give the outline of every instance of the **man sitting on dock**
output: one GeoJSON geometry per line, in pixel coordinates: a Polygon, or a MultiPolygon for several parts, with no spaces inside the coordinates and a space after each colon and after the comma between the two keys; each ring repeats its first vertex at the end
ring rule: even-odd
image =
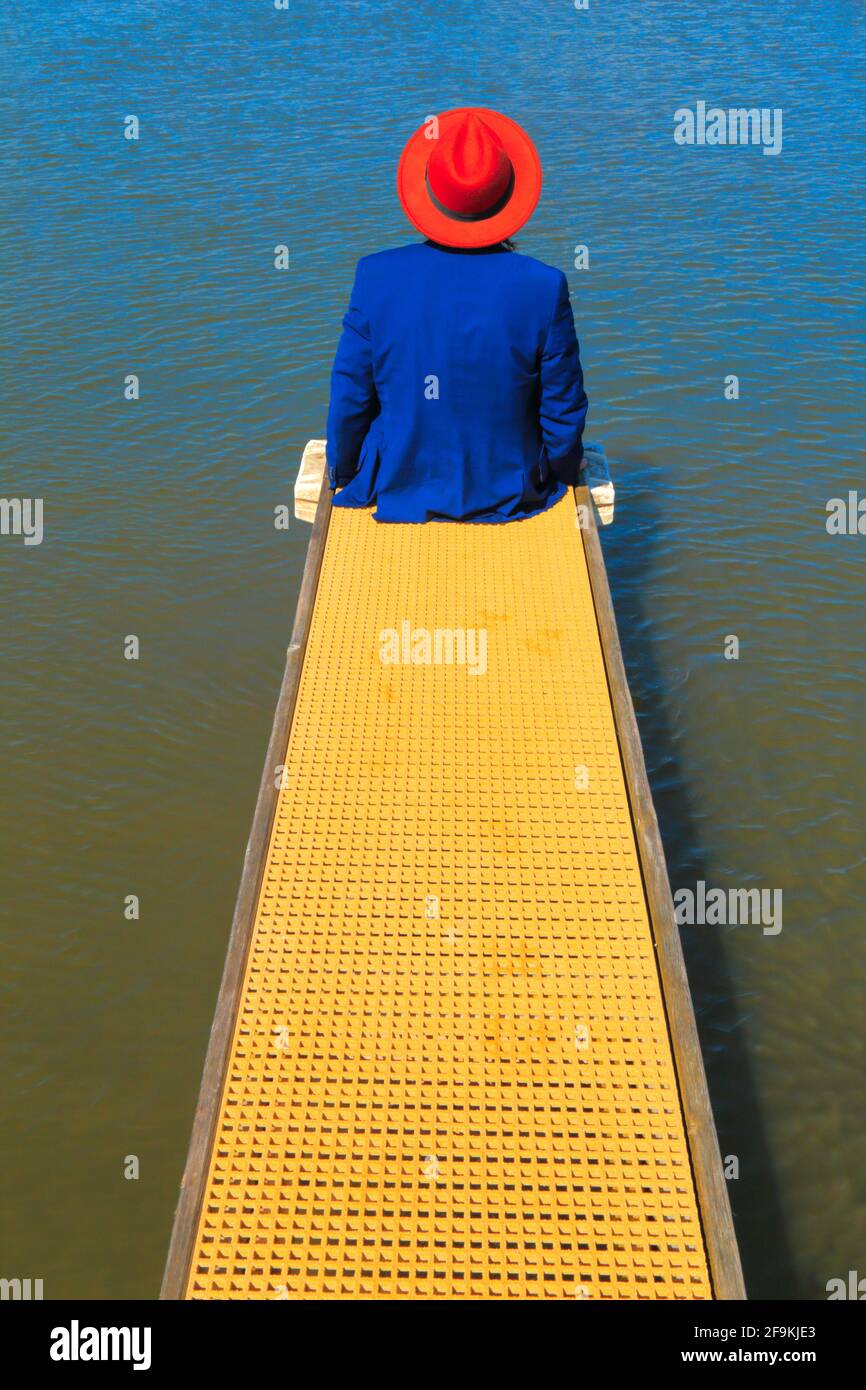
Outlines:
{"type": "Polygon", "coordinates": [[[460,108],[430,119],[408,140],[398,168],[398,191],[405,213],[427,240],[360,259],[333,369],[327,434],[328,474],[336,507],[375,508],[375,519],[386,522],[464,521],[503,522],[528,517],[553,505],[578,478],[587,403],[566,277],[561,271],[514,251],[509,238],[530,218],[540,196],[542,177],[539,157],[527,133],[508,117],[484,108],[460,108]]]}

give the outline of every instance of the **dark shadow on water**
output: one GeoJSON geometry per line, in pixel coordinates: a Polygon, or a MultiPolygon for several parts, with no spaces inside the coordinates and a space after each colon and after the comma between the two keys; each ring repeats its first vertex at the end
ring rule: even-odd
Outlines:
{"type": "MultiPolygon", "coordinates": [[[[654,651],[652,614],[646,602],[646,591],[664,536],[664,495],[661,469],[641,460],[610,469],[618,486],[618,510],[611,528],[600,528],[626,668],[637,717],[673,890],[712,879],[712,848],[703,843],[687,766],[681,764],[663,682],[654,651]]],[[[738,1027],[740,1012],[719,928],[703,926],[681,936],[722,1155],[737,1154],[741,1176],[728,1183],[748,1298],[787,1299],[810,1297],[801,1287],[791,1251],[772,1160],[749,1059],[738,1027]]]]}

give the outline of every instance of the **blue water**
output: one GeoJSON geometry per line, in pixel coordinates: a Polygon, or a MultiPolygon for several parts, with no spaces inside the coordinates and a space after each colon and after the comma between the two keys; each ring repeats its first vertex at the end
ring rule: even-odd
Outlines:
{"type": "Polygon", "coordinates": [[[589,436],[604,440],[619,490],[616,520],[603,543],[674,886],[769,887],[784,891],[784,928],[682,928],[722,1151],[739,1162],[730,1188],[748,1286],[753,1296],[825,1298],[827,1280],[866,1269],[866,1112],[863,1057],[866,756],[863,734],[865,537],[826,534],[826,501],[866,487],[862,454],[864,327],[863,178],[866,15],[860,0],[713,6],[594,0],[583,14],[568,0],[314,4],[235,0],[231,4],[6,2],[0,15],[0,183],[3,279],[1,495],[44,498],[43,545],[0,535],[3,913],[2,1276],[43,1277],[46,1297],[152,1297],[158,1287],[245,845],[309,532],[273,528],[307,438],[323,435],[330,361],[357,256],[413,238],[394,195],[395,168],[405,137],[430,113],[471,102],[500,108],[527,126],[545,165],[543,201],[518,246],[569,271],[590,400],[589,436]],[[783,109],[783,151],[676,146],[673,112],[698,103],[783,109]],[[125,635],[139,635],[141,660],[123,660],[125,635]],[[124,897],[140,895],[140,920],[124,920],[124,897]],[[127,374],[140,376],[140,400],[123,400],[127,374]],[[122,138],[127,115],[140,117],[140,140],[122,138]],[[589,246],[589,270],[573,269],[575,245],[589,246]],[[724,378],[740,377],[740,400],[724,400],[724,378]],[[739,636],[740,660],[724,660],[725,636],[739,636]],[[290,270],[274,269],[276,245],[289,247],[290,270]],[[139,1158],[138,1180],[123,1178],[127,1155],[139,1158]]]}

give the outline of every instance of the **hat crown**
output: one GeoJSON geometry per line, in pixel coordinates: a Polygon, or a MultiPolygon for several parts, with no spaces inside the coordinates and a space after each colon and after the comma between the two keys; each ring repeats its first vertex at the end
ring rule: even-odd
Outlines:
{"type": "Polygon", "coordinates": [[[430,190],[443,207],[458,215],[479,215],[493,207],[505,194],[513,177],[512,163],[497,135],[475,111],[468,111],[441,136],[430,156],[427,167],[427,178],[430,190]]]}

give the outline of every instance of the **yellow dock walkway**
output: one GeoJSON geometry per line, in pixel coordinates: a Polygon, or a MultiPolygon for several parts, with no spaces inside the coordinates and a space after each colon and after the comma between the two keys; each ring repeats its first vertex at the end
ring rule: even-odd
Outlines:
{"type": "Polygon", "coordinates": [[[581,490],[539,517],[507,525],[380,526],[370,514],[319,505],[283,690],[262,785],[163,1288],[163,1297],[203,1299],[699,1299],[743,1296],[739,1264],[664,866],[587,493],[581,490]]]}

